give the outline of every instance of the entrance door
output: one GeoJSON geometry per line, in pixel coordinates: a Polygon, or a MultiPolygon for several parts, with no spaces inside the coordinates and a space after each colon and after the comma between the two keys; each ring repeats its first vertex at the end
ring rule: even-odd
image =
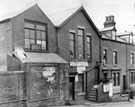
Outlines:
{"type": "Polygon", "coordinates": [[[69,80],[69,99],[74,100],[75,100],[75,77],[70,77],[69,80]]]}
{"type": "Polygon", "coordinates": [[[124,74],[123,79],[123,90],[126,90],[126,76],[124,74]]]}

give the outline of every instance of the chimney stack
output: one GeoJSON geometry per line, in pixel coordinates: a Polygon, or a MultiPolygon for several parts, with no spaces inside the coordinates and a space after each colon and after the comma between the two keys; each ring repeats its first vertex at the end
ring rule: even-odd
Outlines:
{"type": "Polygon", "coordinates": [[[115,28],[115,24],[116,24],[114,20],[114,16],[112,15],[110,16],[106,16],[106,21],[104,23],[104,28],[109,27],[110,27],[114,26],[115,28]]]}

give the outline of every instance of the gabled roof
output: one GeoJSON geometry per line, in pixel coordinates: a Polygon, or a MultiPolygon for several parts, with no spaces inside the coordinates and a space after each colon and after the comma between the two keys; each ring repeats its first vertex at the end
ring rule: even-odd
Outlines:
{"type": "Polygon", "coordinates": [[[116,30],[115,26],[110,26],[112,27],[108,27],[104,28],[98,30],[101,32],[114,30],[116,31],[116,30]]]}
{"type": "Polygon", "coordinates": [[[57,28],[61,28],[62,27],[76,15],[81,11],[82,11],[88,20],[91,24],[94,29],[98,34],[98,35],[102,36],[101,35],[95,24],[94,24],[92,20],[82,5],[80,8],[75,8],[71,10],[65,11],[62,12],[64,13],[60,12],[52,15],[48,15],[48,16],[53,23],[57,28]]]}
{"type": "Polygon", "coordinates": [[[2,22],[6,20],[11,19],[17,17],[17,16],[22,14],[26,11],[34,7],[35,7],[39,8],[42,13],[51,21],[40,8],[36,3],[35,5],[23,8],[9,13],[4,15],[0,16],[0,22],[2,22]]]}
{"type": "Polygon", "coordinates": [[[37,6],[37,4],[34,5],[34,6],[22,8],[18,10],[16,10],[12,12],[5,14],[1,16],[0,17],[0,22],[4,21],[5,20],[13,18],[19,15],[20,14],[21,14],[27,10],[35,6],[37,6]]]}

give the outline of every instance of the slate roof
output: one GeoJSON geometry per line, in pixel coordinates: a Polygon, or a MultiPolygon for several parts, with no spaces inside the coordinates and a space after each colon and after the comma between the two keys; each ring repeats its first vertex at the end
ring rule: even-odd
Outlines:
{"type": "Polygon", "coordinates": [[[81,7],[78,7],[74,8],[67,10],[62,11],[50,14],[47,14],[47,15],[51,21],[52,21],[55,26],[59,26],[67,19],[79,9],[81,7]]]}
{"type": "MultiPolygon", "coordinates": [[[[3,14],[5,15],[0,16],[0,22],[1,22],[5,20],[7,20],[15,17],[19,15],[20,14],[21,14],[27,10],[33,7],[34,6],[28,6],[30,7],[25,7],[18,10],[13,11],[9,13],[3,14]]],[[[37,6],[37,4],[33,5],[36,6],[37,6]]]]}

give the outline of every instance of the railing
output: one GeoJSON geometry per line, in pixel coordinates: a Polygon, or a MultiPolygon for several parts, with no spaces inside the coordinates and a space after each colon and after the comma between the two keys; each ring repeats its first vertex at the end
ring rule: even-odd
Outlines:
{"type": "Polygon", "coordinates": [[[94,84],[96,82],[97,78],[95,78],[95,70],[97,70],[97,67],[100,65],[100,63],[95,63],[96,65],[95,66],[93,65],[93,67],[87,68],[87,70],[86,70],[86,99],[87,99],[87,95],[88,95],[88,93],[94,84]],[[91,79],[91,78],[93,78],[91,79]],[[94,70],[94,71],[93,70],[94,70]],[[93,72],[92,71],[93,71],[93,72]]]}

